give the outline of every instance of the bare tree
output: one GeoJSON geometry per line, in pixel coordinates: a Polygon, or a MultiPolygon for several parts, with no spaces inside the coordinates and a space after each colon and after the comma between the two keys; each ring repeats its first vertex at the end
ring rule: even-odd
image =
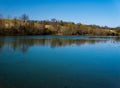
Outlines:
{"type": "Polygon", "coordinates": [[[17,24],[17,17],[14,17],[13,20],[14,25],[16,28],[17,24]]]}
{"type": "Polygon", "coordinates": [[[2,24],[2,19],[3,17],[1,13],[0,16],[0,31],[3,25],[2,24]]]}
{"type": "Polygon", "coordinates": [[[0,15],[0,19],[4,18],[3,17],[1,13],[0,15]]]}
{"type": "Polygon", "coordinates": [[[28,15],[24,14],[21,16],[21,20],[25,21],[24,22],[28,20],[29,19],[28,15]]]}
{"type": "Polygon", "coordinates": [[[51,22],[57,22],[57,21],[54,17],[53,19],[52,17],[51,22]]]}
{"type": "Polygon", "coordinates": [[[11,15],[8,14],[7,17],[7,19],[11,19],[11,15]]]}

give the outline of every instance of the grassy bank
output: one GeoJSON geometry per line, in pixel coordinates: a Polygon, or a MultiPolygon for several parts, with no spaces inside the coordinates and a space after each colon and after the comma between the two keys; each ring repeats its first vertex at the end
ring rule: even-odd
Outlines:
{"type": "Polygon", "coordinates": [[[102,27],[95,25],[88,25],[82,24],[80,23],[76,24],[72,22],[67,22],[60,20],[59,21],[55,19],[51,19],[50,21],[43,20],[45,21],[40,21],[28,20],[27,16],[25,15],[21,17],[23,18],[21,19],[14,18],[12,19],[6,19],[0,18],[0,35],[83,35],[100,36],[120,36],[120,28],[116,27],[118,28],[112,28],[105,26],[106,27],[102,27]]]}

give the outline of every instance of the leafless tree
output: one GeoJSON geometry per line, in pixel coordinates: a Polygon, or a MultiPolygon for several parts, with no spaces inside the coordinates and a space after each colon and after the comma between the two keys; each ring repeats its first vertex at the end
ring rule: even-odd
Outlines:
{"type": "Polygon", "coordinates": [[[0,19],[4,18],[3,17],[1,13],[0,15],[0,19]]]}
{"type": "Polygon", "coordinates": [[[52,17],[51,22],[57,22],[57,21],[54,17],[53,19],[52,17]]]}
{"type": "Polygon", "coordinates": [[[7,19],[11,19],[11,15],[8,14],[7,17],[7,19]]]}
{"type": "Polygon", "coordinates": [[[24,14],[21,16],[21,20],[25,21],[24,22],[28,20],[29,19],[28,15],[24,14]]]}

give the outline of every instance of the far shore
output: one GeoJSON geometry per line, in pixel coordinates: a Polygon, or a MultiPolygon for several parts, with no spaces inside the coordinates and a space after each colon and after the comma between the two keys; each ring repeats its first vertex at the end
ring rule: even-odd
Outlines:
{"type": "Polygon", "coordinates": [[[120,36],[120,27],[113,28],[105,26],[102,27],[97,25],[89,25],[78,23],[70,22],[66,22],[61,20],[51,19],[50,21],[44,20],[39,21],[29,20],[27,15],[23,14],[20,18],[22,19],[12,18],[14,19],[6,19],[0,18],[0,36],[27,36],[31,35],[30,36],[34,35],[38,36],[38,35],[42,36],[40,35],[52,35],[63,36],[70,35],[68,36],[72,35],[71,36],[75,35],[80,36],[120,36]]]}

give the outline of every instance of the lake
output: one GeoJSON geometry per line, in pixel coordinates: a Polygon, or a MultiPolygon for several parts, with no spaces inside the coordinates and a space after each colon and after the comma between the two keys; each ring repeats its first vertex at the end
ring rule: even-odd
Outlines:
{"type": "Polygon", "coordinates": [[[78,36],[5,36],[7,37],[1,36],[0,39],[0,88],[120,88],[120,38],[118,37],[111,37],[113,36],[108,37],[104,36],[100,37],[78,36]]]}

